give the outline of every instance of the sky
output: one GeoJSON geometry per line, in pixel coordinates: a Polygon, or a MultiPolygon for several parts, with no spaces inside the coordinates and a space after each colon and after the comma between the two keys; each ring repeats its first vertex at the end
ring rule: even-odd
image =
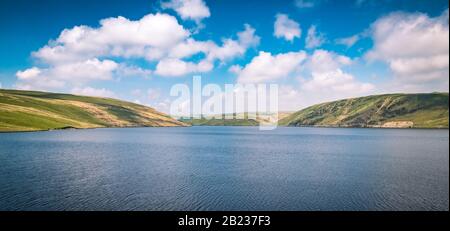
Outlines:
{"type": "Polygon", "coordinates": [[[338,99],[383,93],[404,92],[449,92],[449,37],[448,0],[271,0],[257,1],[219,0],[96,0],[44,0],[40,1],[2,0],[0,4],[0,88],[48,91],[117,98],[147,105],[168,113],[172,98],[169,94],[171,87],[178,83],[191,84],[193,75],[201,75],[203,83],[230,84],[247,84],[274,83],[279,85],[279,111],[293,111],[318,103],[338,99]]]}

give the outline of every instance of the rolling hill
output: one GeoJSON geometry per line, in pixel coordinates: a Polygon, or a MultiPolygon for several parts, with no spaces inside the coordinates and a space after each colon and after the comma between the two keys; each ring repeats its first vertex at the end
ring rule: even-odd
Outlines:
{"type": "Polygon", "coordinates": [[[136,104],[108,98],[91,97],[74,95],[31,91],[8,90],[0,89],[0,132],[15,131],[32,131],[58,129],[73,128],[126,127],[147,126],[151,127],[166,126],[184,126],[187,125],[151,108],[136,104]]]}
{"type": "Polygon", "coordinates": [[[428,94],[387,94],[340,100],[316,105],[309,107],[294,113],[280,120],[279,124],[283,126],[315,126],[338,127],[375,127],[398,128],[449,128],[449,93],[430,93],[428,94]]]}

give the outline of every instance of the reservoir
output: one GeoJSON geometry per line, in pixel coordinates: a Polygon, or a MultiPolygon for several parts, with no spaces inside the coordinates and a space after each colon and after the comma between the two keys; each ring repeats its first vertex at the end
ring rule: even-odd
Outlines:
{"type": "Polygon", "coordinates": [[[300,210],[304,211],[375,210],[449,210],[449,130],[409,129],[298,128],[281,127],[271,131],[259,131],[257,127],[177,127],[173,128],[115,128],[19,133],[0,133],[0,210],[178,210],[300,210]]]}

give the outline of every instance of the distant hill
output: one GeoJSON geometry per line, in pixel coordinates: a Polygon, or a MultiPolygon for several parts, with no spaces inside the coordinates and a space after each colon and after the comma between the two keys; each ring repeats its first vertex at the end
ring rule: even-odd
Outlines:
{"type": "MultiPolygon", "coordinates": [[[[183,122],[189,124],[193,126],[259,126],[261,122],[267,122],[270,116],[271,115],[264,114],[258,115],[256,119],[249,119],[247,113],[241,113],[239,114],[234,114],[232,119],[224,119],[226,114],[222,115],[222,119],[220,118],[214,118],[211,116],[206,116],[200,119],[195,119],[191,118],[187,119],[179,119],[183,122]],[[243,119],[237,119],[239,118],[245,118],[243,119]]],[[[278,115],[279,119],[287,116],[291,113],[287,112],[279,112],[278,115]]]]}
{"type": "Polygon", "coordinates": [[[253,119],[218,119],[210,118],[194,119],[190,118],[192,119],[180,119],[180,121],[189,124],[193,126],[258,126],[259,122],[253,119]]]}
{"type": "Polygon", "coordinates": [[[185,124],[173,119],[167,115],[145,106],[118,100],[107,98],[92,97],[63,94],[30,91],[8,90],[0,89],[0,131],[29,131],[72,128],[92,128],[109,127],[162,126],[184,126],[185,124]]]}
{"type": "Polygon", "coordinates": [[[279,121],[279,125],[290,126],[319,126],[342,127],[381,127],[404,128],[449,128],[449,93],[431,93],[429,94],[391,94],[370,96],[350,99],[347,99],[315,105],[299,111],[292,114],[279,121]]]}

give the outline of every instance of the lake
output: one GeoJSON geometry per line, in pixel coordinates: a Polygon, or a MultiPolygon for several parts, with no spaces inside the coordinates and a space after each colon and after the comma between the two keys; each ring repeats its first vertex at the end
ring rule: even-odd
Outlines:
{"type": "Polygon", "coordinates": [[[176,128],[120,128],[84,130],[64,130],[44,132],[16,133],[0,133],[0,210],[308,210],[449,210],[449,130],[405,129],[296,128],[281,128],[271,131],[259,131],[257,127],[180,127],[176,128]]]}

